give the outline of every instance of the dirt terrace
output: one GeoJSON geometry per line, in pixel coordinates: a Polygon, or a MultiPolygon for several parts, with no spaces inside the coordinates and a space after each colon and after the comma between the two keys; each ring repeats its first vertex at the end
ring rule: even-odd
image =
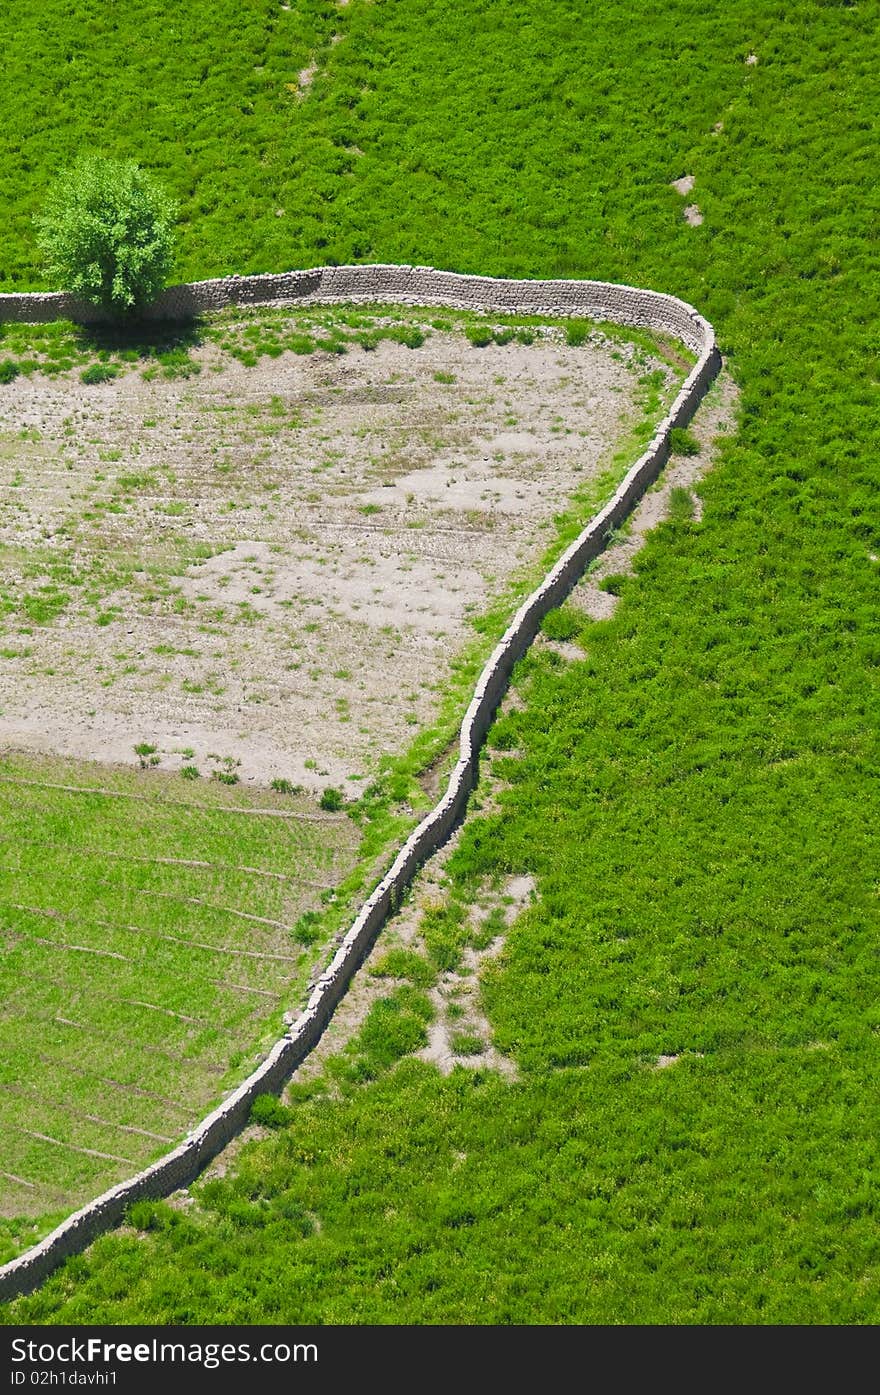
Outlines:
{"type": "Polygon", "coordinates": [[[476,348],[457,330],[432,333],[420,350],[384,340],[375,350],[281,356],[246,368],[210,345],[196,351],[203,371],[183,381],[145,380],[137,370],[98,386],[34,375],[0,388],[0,590],[4,611],[0,658],[0,746],[136,764],[135,744],[155,745],[163,767],[235,768],[243,782],[283,778],[314,789],[333,783],[354,793],[382,753],[405,750],[410,735],[434,717],[451,661],[472,633],[468,624],[525,566],[538,560],[553,535],[553,517],[600,466],[633,418],[636,381],[646,366],[596,334],[590,344],[569,348],[557,332],[541,333],[534,343],[476,348]]]}

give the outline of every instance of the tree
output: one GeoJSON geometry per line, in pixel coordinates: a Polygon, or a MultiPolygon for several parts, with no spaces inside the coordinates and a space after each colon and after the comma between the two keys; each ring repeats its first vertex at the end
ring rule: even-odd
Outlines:
{"type": "Polygon", "coordinates": [[[38,242],[49,274],[60,279],[65,290],[118,316],[133,314],[150,304],[162,289],[173,263],[175,205],[159,185],[132,160],[118,160],[87,153],[61,175],[36,223],[38,242]]]}

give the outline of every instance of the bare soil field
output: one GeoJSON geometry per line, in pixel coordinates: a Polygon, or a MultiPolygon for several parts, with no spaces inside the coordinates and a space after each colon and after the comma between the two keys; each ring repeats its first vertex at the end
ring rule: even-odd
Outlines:
{"type": "Polygon", "coordinates": [[[669,389],[675,376],[667,365],[595,331],[585,345],[569,346],[559,329],[537,329],[534,342],[475,347],[459,326],[431,333],[418,350],[385,340],[370,352],[355,344],[345,353],[284,354],[247,367],[209,342],[193,351],[199,374],[171,381],[135,370],[106,383],[23,375],[0,394],[0,748],[136,765],[135,745],[152,745],[162,769],[235,770],[241,781],[264,785],[280,778],[312,790],[332,785],[355,795],[382,753],[400,753],[413,733],[435,718],[452,659],[474,635],[469,622],[538,562],[555,536],[554,520],[608,459],[637,416],[639,377],[662,368],[669,389]]]}

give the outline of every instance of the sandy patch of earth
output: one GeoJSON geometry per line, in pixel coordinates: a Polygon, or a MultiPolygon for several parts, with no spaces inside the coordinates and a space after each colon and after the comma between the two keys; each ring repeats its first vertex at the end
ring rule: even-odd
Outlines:
{"type": "Polygon", "coordinates": [[[553,535],[553,518],[596,470],[632,419],[637,376],[646,370],[629,349],[599,341],[572,348],[550,331],[534,343],[474,348],[458,330],[433,332],[420,350],[383,340],[375,350],[281,356],[248,369],[209,345],[197,350],[203,371],[184,381],[145,380],[138,371],[93,387],[73,379],[21,378],[0,390],[0,746],[135,764],[134,744],[155,744],[163,769],[194,765],[205,775],[226,760],[243,780],[263,784],[280,777],[313,789],[336,783],[354,793],[375,768],[379,753],[403,751],[415,729],[433,720],[451,661],[471,635],[469,624],[523,567],[536,563],[553,535]]]}

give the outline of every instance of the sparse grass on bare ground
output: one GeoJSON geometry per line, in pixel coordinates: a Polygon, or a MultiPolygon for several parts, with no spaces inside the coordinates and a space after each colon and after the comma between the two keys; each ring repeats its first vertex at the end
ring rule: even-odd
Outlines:
{"type": "MultiPolygon", "coordinates": [[[[204,776],[227,757],[243,782],[341,786],[353,795],[375,766],[376,753],[398,751],[414,731],[435,719],[452,660],[473,633],[469,623],[540,558],[554,538],[554,519],[595,476],[644,403],[646,369],[659,370],[629,344],[617,350],[603,338],[574,348],[552,329],[525,343],[474,347],[451,320],[416,349],[387,339],[369,350],[354,342],[345,353],[281,354],[244,365],[211,341],[197,346],[182,367],[201,367],[199,375],[169,380],[148,369],[88,387],[74,377],[23,376],[0,389],[0,604],[5,620],[0,660],[0,742],[10,746],[135,764],[134,745],[152,743],[164,769],[194,768],[204,776]]],[[[249,341],[225,321],[225,343],[251,358],[249,341]]],[[[659,388],[668,390],[676,375],[663,364],[659,388]]],[[[263,333],[256,319],[237,326],[263,333]]]]}
{"type": "Polygon", "coordinates": [[[320,907],[353,864],[361,838],[347,815],[323,813],[312,799],[205,783],[197,788],[169,774],[139,773],[66,761],[7,756],[0,763],[0,1217],[20,1219],[6,1228],[11,1247],[33,1234],[29,1220],[70,1209],[165,1151],[200,1118],[230,1083],[243,1076],[281,1029],[282,1011],[297,990],[302,993],[318,947],[310,945],[310,912],[320,907]]]}

